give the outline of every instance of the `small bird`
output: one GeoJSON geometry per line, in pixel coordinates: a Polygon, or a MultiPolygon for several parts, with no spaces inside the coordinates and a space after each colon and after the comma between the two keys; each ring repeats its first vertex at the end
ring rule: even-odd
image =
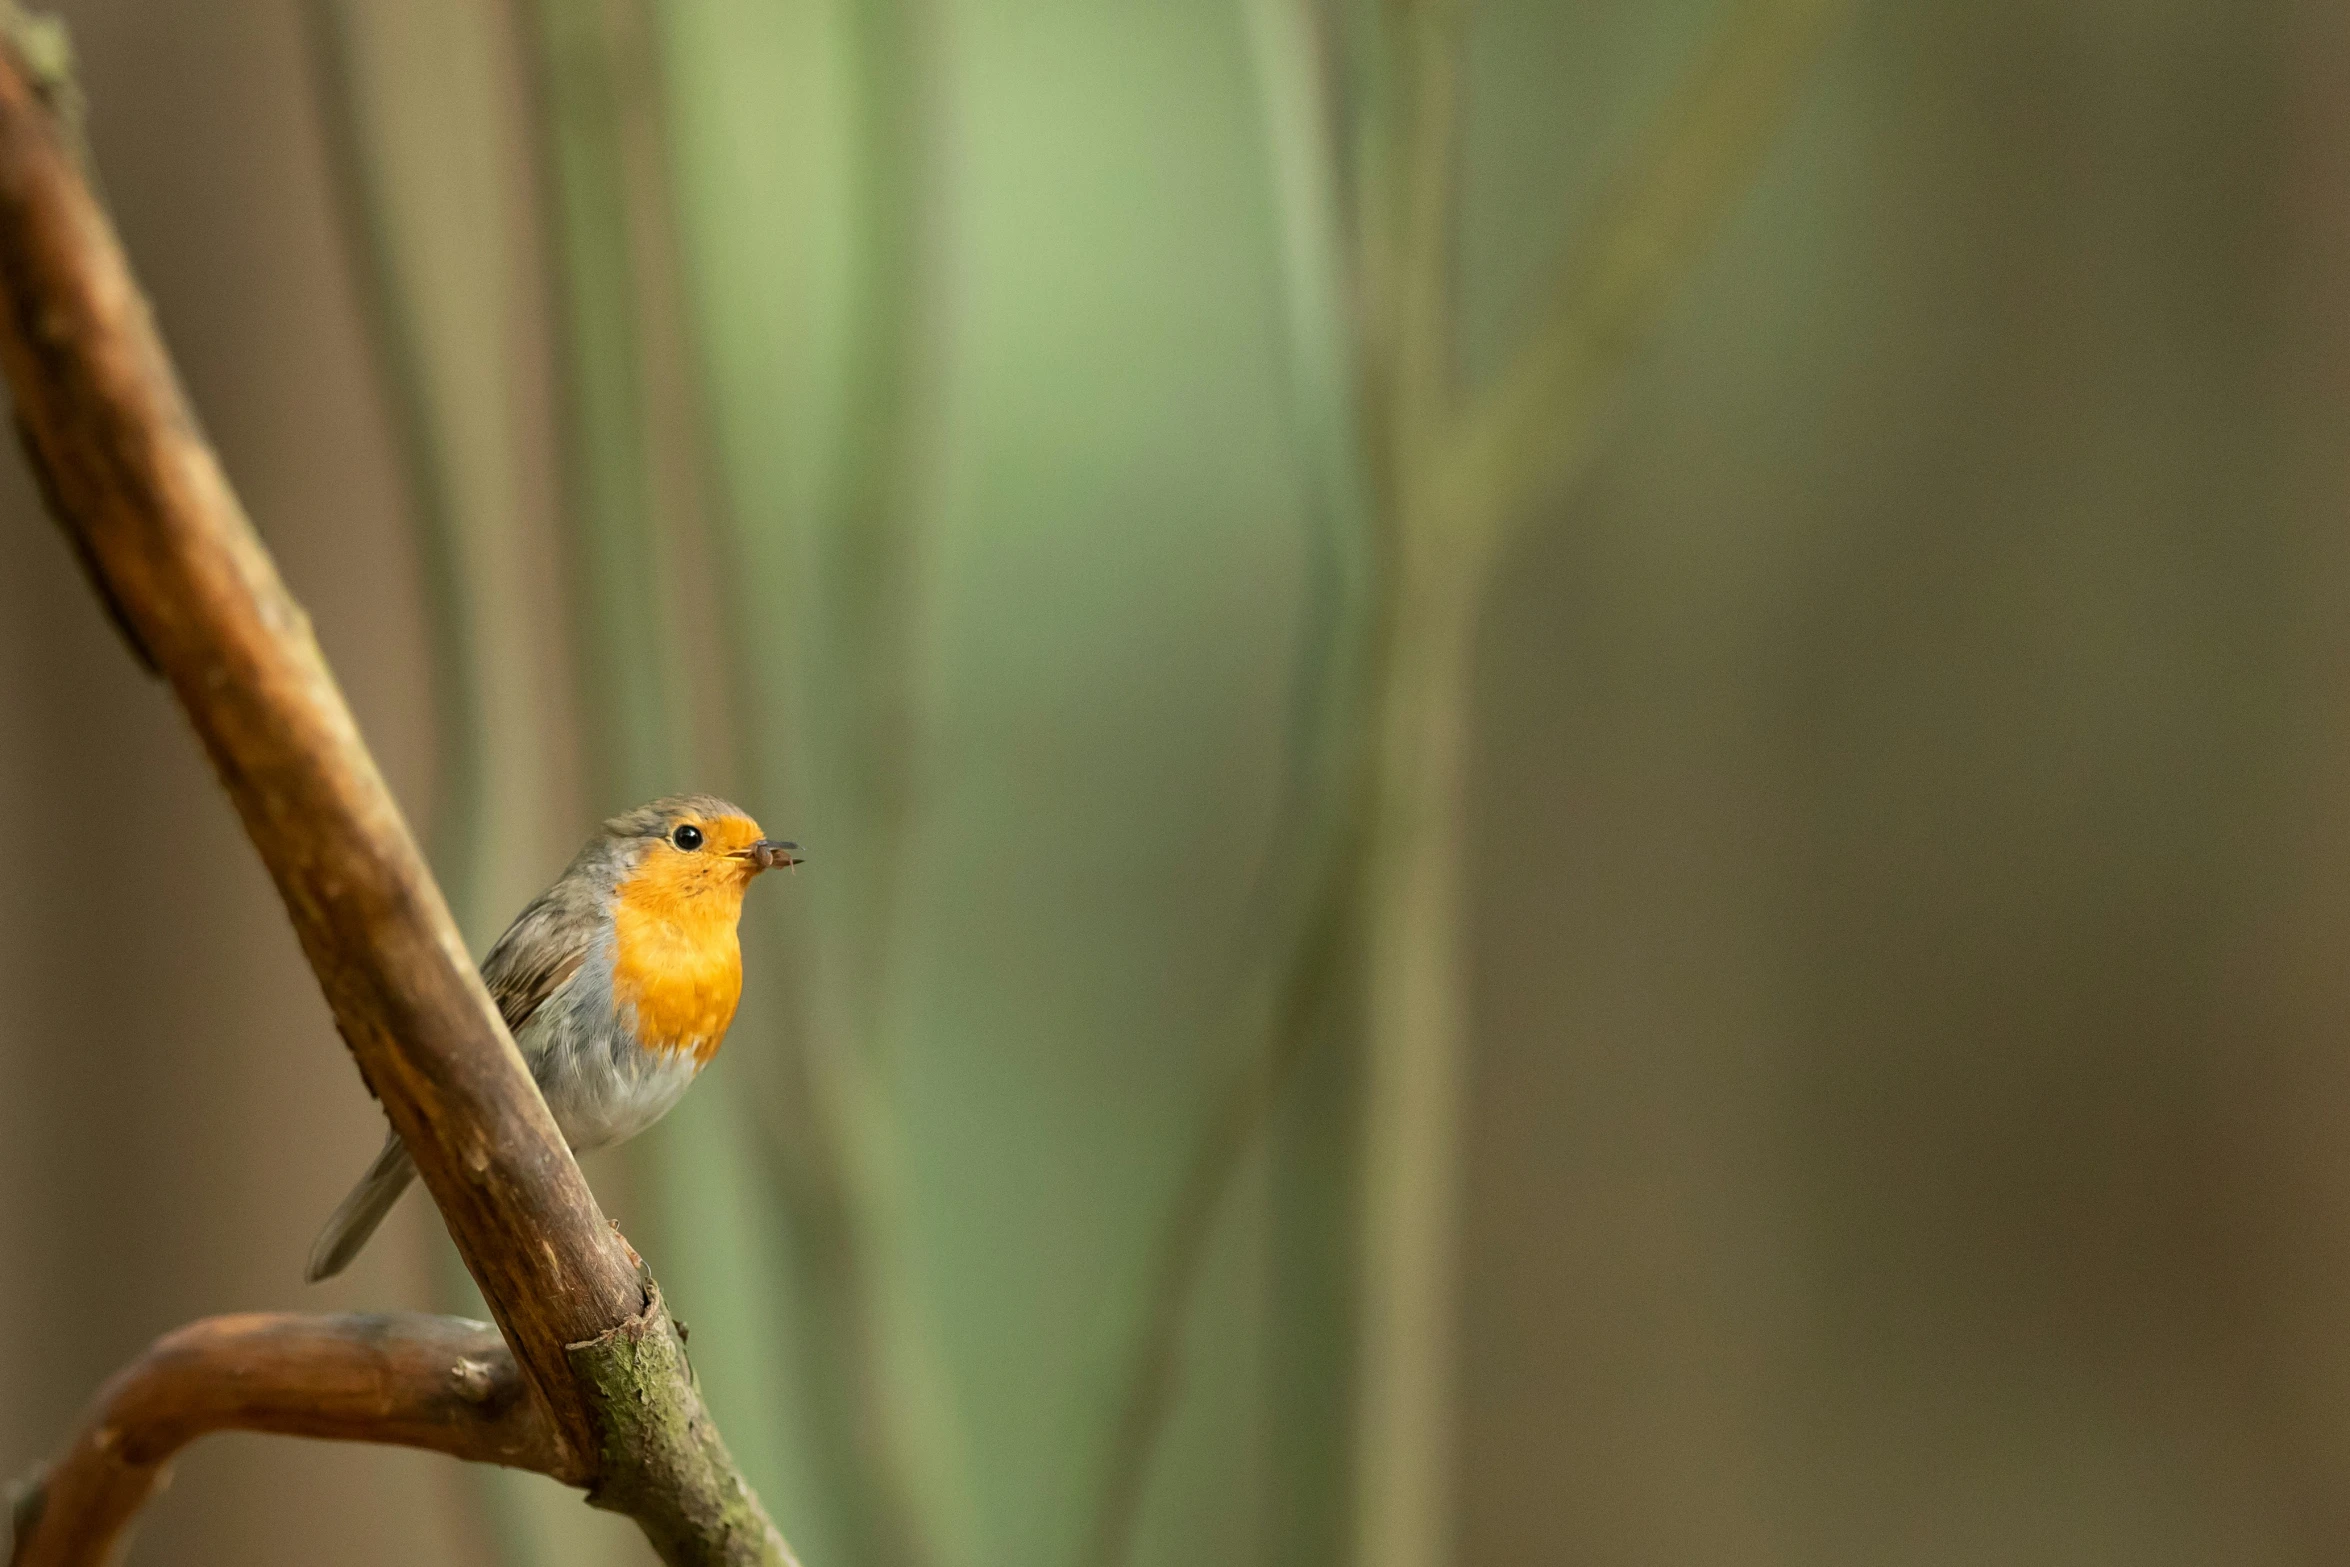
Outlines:
{"type": "MultiPolygon", "coordinates": [[[[737,926],[747,884],[765,868],[802,864],[795,844],[765,838],[758,824],[738,807],[705,794],[661,798],[604,823],[555,883],[524,909],[489,951],[480,973],[570,1148],[585,1151],[626,1141],[665,1115],[714,1056],[727,1033],[741,993],[741,963],[737,926]]],[[[306,1276],[312,1283],[338,1274],[357,1254],[416,1174],[407,1150],[395,1131],[360,1181],[330,1217],[310,1252],[306,1276]]]]}

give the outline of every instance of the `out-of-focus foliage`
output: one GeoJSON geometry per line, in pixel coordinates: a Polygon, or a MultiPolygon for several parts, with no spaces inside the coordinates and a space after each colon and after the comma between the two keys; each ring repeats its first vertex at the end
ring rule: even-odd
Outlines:
{"type": "MultiPolygon", "coordinates": [[[[1242,937],[1281,855],[1267,837],[1286,784],[1310,540],[1260,87],[1238,10],[1181,7],[1142,21],[1010,9],[940,17],[917,5],[686,4],[651,12],[553,3],[521,9],[540,115],[546,254],[554,275],[589,788],[598,808],[686,782],[725,787],[813,850],[810,871],[757,899],[745,925],[752,985],[724,1070],[630,1160],[658,1200],[638,1235],[688,1319],[716,1413],[811,1561],[1075,1560],[1090,1545],[1160,1273],[1161,1234],[1202,1136],[1261,1044],[1268,956],[1242,937]]],[[[1289,1483],[1269,1452],[1344,1443],[1330,1362],[1344,1322],[1280,1306],[1289,1276],[1325,1274],[1346,1212],[1329,1189],[1288,1213],[1258,1168],[1220,1205],[1134,1557],[1251,1557],[1285,1530],[1335,1531],[1329,1452],[1289,1483]]],[[[391,292],[424,317],[454,288],[414,268],[391,292]]],[[[394,162],[416,126],[388,125],[368,146],[394,162]]],[[[1301,1118],[1322,1144],[1335,1136],[1329,1104],[1301,1118]]],[[[496,577],[473,572],[458,589],[495,603],[496,577]]],[[[354,29],[385,28],[377,7],[348,6],[354,29]]],[[[446,17],[443,48],[484,48],[446,17]]],[[[395,211],[379,241],[413,244],[395,211]]],[[[383,69],[430,71],[429,50],[383,69]]]]}
{"type": "MultiPolygon", "coordinates": [[[[793,965],[803,1104],[771,1116],[788,1158],[835,1150],[837,1173],[802,1179],[788,1282],[806,1304],[787,1506],[821,1552],[915,1562],[1076,1560],[1089,1544],[1157,1275],[1154,1254],[1202,1129],[1257,1045],[1258,956],[1240,943],[1283,773],[1304,546],[1298,450],[1287,419],[1276,240],[1253,83],[1237,13],[1198,7],[1127,17],[1026,7],[984,12],[888,3],[844,6],[684,5],[665,13],[678,243],[709,371],[704,390],[746,705],[775,719],[746,733],[750,773],[794,802],[818,857],[796,923],[768,949],[793,965]]],[[[1254,1555],[1271,1506],[1305,1506],[1265,1454],[1285,1416],[1265,1367],[1282,1277],[1263,1198],[1234,1203],[1193,1328],[1202,1340],[1136,1558],[1254,1555]]],[[[1335,1432],[1343,1414],[1327,1396],[1312,1416],[1335,1432]]]]}
{"type": "MultiPolygon", "coordinates": [[[[1679,344],[1673,395],[1770,428],[1764,392],[1826,350],[1774,325],[1828,297],[1820,257],[1869,251],[1849,206],[1873,188],[1848,160],[1882,118],[1839,77],[1784,168],[1763,159],[1840,7],[1796,0],[1634,7],[1186,4],[1115,13],[1069,0],[685,0],[663,6],[536,0],[515,11],[538,193],[587,793],[598,809],[686,783],[727,788],[815,851],[811,871],[750,915],[754,992],[722,1074],[629,1159],[648,1206],[638,1233],[692,1322],[714,1408],[812,1561],[875,1564],[1436,1561],[1450,1540],[1465,1455],[1497,1451],[1490,1428],[1460,1432],[1452,1313],[1465,1284],[1455,1218],[1473,1187],[1462,805],[1476,636],[1490,573],[1593,451],[1620,377],[1729,212],[1740,214],[1734,270],[1704,269],[1714,356],[1679,344]],[[1735,200],[1758,166],[1776,175],[1757,210],[1735,200]]],[[[384,119],[353,162],[372,165],[391,327],[442,542],[453,791],[485,810],[499,754],[496,561],[465,567],[495,488],[462,462],[465,341],[433,335],[455,290],[401,220],[402,128],[384,119]]],[[[1687,552],[1674,594],[1774,579],[1736,501],[1670,472],[1691,501],[1625,549],[1687,552]]],[[[1674,1526],[1722,1542],[1768,1533],[1764,1443],[1720,1438],[1717,1499],[1674,1526]]],[[[1809,1365],[1801,1336],[1704,1304],[1707,1347],[1809,1365]]],[[[1760,1312],[1775,1300],[1769,1266],[1666,1228],[1760,1312]]],[[[1665,642],[1727,679],[1740,622],[1690,617],[1665,642]]],[[[509,1510],[517,1546],[577,1559],[530,1503],[509,1510]]],[[[1702,1380],[1699,1398],[1761,1398],[1743,1361],[1702,1380]]],[[[491,835],[476,821],[450,839],[469,885],[491,835]]],[[[1735,940],[1703,978],[1734,984],[1735,940]]]]}
{"type": "MultiPolygon", "coordinates": [[[[420,816],[476,943],[555,870],[594,814],[673,783],[718,787],[809,844],[748,914],[750,1001],[718,1071],[666,1126],[589,1170],[694,1323],[697,1358],[734,1439],[811,1563],[1331,1562],[1453,1531],[1462,1562],[2324,1564],[2350,1555],[2350,15],[2337,6],[1923,0],[1858,7],[1779,135],[1728,46],[1814,8],[1481,0],[1450,81],[1380,19],[1458,16],[1436,4],[337,0],[314,10],[318,122],[290,25],[268,0],[66,0],[93,91],[93,141],[141,273],[234,475],[420,816]],[[1582,386],[1589,418],[1470,425],[1572,482],[1514,510],[1393,438],[1510,385],[1582,386]],[[1423,621],[1453,675],[1399,704],[1395,552],[1481,498],[1491,575],[1423,621]],[[325,221],[325,122],[408,462],[430,617],[407,576],[344,262],[325,221]],[[1398,835],[1358,743],[1443,723],[1465,808],[1398,835]],[[1361,963],[1370,903],[1409,915],[1459,894],[1461,967],[1361,963]],[[1627,230],[1672,128],[1730,125],[1741,155],[1627,230]],[[1399,241],[1451,183],[1448,280],[1399,241]],[[439,787],[427,787],[417,621],[433,619],[439,787]],[[1418,102],[1456,97],[1457,146],[1417,165],[1418,102]]],[[[261,877],[165,702],[125,666],[20,482],[1,576],[5,1250],[39,1289],[17,1291],[0,1397],[8,1469],[51,1442],[90,1388],[173,1322],[225,1306],[414,1304],[414,1206],[347,1280],[305,1294],[299,1246],[376,1133],[261,877]],[[138,823],[137,878],[95,874],[92,824],[138,823]]],[[[401,1454],[223,1442],[193,1453],[138,1548],[152,1561],[459,1557],[480,1479],[401,1454]]],[[[512,1561],[641,1561],[641,1546],[551,1486],[496,1481],[492,1513],[512,1561]]]]}
{"type": "MultiPolygon", "coordinates": [[[[1464,1043],[1458,919],[1468,651],[1486,567],[1521,511],[1556,490],[1612,377],[1757,157],[1837,8],[1814,0],[1744,0],[1589,224],[1592,233],[1488,388],[1459,386],[1456,262],[1466,9],[1202,3],[1115,17],[1074,3],[951,7],[933,0],[536,0],[515,11],[538,165],[588,794],[601,810],[672,787],[724,786],[812,847],[817,868],[748,922],[758,983],[725,1074],[630,1160],[654,1201],[642,1236],[700,1337],[713,1408],[813,1560],[880,1563],[1417,1560],[1449,1530],[1453,1245],[1464,1043]]],[[[321,7],[354,113],[350,173],[440,563],[454,872],[479,880],[491,761],[519,747],[495,702],[498,572],[466,556],[495,495],[462,402],[510,371],[441,325],[476,280],[434,272],[452,201],[411,181],[421,132],[384,110],[415,66],[382,41],[435,26],[454,56],[491,48],[476,20],[388,23],[353,3],[321,7]]]]}

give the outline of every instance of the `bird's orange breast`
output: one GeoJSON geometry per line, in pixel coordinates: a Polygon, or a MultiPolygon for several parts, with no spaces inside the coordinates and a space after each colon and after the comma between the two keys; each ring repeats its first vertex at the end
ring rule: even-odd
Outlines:
{"type": "Polygon", "coordinates": [[[624,1013],[633,1008],[639,1045],[652,1052],[692,1055],[699,1066],[717,1053],[739,1002],[742,974],[737,928],[745,879],[680,856],[660,855],[623,881],[615,895],[614,1001],[624,1013]]]}

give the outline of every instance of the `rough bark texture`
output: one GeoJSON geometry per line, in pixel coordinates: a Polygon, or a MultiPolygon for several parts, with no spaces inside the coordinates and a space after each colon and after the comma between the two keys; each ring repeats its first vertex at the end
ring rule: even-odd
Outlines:
{"type": "Polygon", "coordinates": [[[650,1306],[642,1316],[568,1352],[572,1367],[605,1413],[604,1442],[589,1500],[594,1505],[637,1518],[665,1560],[738,1564],[797,1563],[743,1479],[699,1399],[680,1400],[667,1391],[693,1380],[682,1336],[654,1287],[650,1306]],[[664,1505],[664,1498],[677,1498],[682,1505],[664,1505]]]}
{"type": "MultiPolygon", "coordinates": [[[[410,1151],[564,1455],[558,1469],[634,1515],[672,1563],[751,1561],[711,1519],[756,1519],[764,1560],[789,1559],[723,1452],[681,1361],[658,1377],[640,1356],[622,1408],[574,1368],[571,1347],[609,1344],[614,1334],[670,1332],[633,1252],[603,1218],[470,961],[444,903],[297,606],[244,514],[187,403],[125,258],[51,106],[61,59],[11,2],[0,2],[0,366],[14,395],[18,430],[49,505],[135,652],[171,684],[272,876],[359,1070],[410,1151]]],[[[46,1518],[78,1478],[76,1449],[55,1470],[46,1518]]],[[[34,1560],[102,1561],[104,1540],[34,1560]]],[[[17,1549],[48,1553],[49,1526],[36,1521],[17,1549]]]]}
{"type": "Polygon", "coordinates": [[[399,1314],[330,1316],[240,1315],[201,1320],[166,1335],[100,1389],[87,1422],[45,1483],[26,1488],[10,1567],[61,1567],[117,1553],[130,1520],[164,1481],[169,1460],[190,1441],[214,1431],[239,1430],[411,1446],[578,1480],[577,1467],[558,1442],[499,1335],[491,1326],[452,1318],[399,1314]]]}

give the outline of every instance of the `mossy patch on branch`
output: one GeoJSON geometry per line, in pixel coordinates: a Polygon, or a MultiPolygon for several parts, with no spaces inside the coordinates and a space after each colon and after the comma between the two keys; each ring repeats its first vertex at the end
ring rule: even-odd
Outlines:
{"type": "Polygon", "coordinates": [[[599,1429],[598,1480],[587,1497],[592,1505],[634,1517],[666,1563],[740,1563],[747,1567],[798,1567],[798,1563],[747,1486],[703,1404],[677,1324],[648,1279],[648,1306],[638,1317],[593,1340],[566,1348],[571,1368],[588,1390],[599,1429]]]}

